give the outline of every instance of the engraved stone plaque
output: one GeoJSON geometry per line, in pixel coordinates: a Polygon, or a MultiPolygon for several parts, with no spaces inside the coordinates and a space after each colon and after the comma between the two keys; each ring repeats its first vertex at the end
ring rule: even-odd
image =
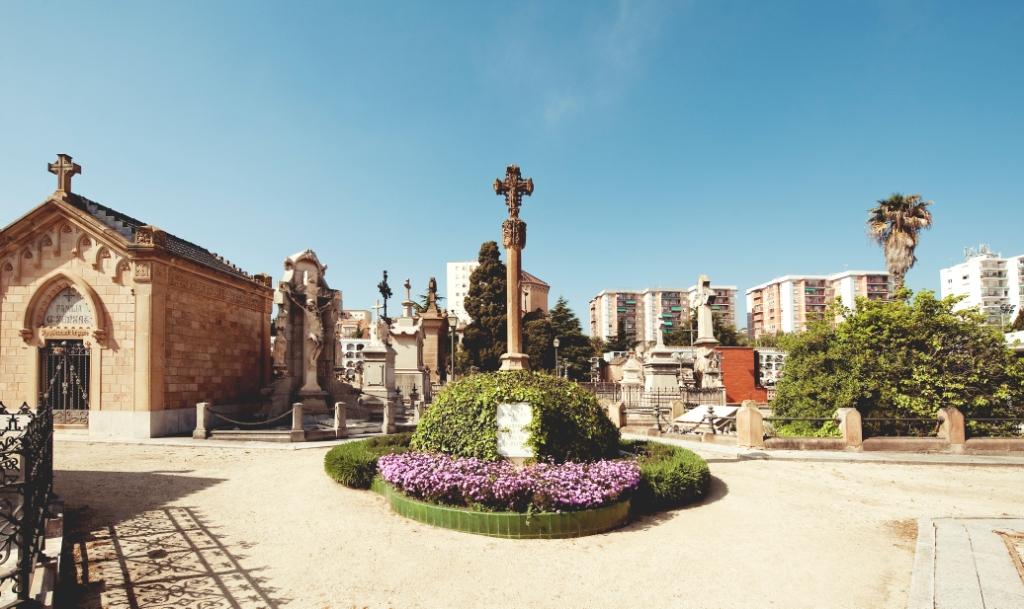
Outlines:
{"type": "Polygon", "coordinates": [[[499,455],[512,458],[525,458],[534,457],[534,451],[528,444],[529,432],[527,427],[532,420],[532,406],[526,402],[502,403],[497,405],[497,424],[498,428],[497,439],[499,455]]]}

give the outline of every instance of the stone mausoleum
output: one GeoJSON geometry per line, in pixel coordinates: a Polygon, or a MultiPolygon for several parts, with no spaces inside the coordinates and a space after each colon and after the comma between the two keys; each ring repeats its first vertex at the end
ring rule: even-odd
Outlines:
{"type": "Polygon", "coordinates": [[[63,153],[48,169],[57,176],[57,190],[40,205],[0,231],[0,400],[9,406],[47,404],[54,409],[56,424],[84,429],[93,436],[150,437],[190,431],[195,426],[195,405],[199,400],[234,404],[259,402],[261,388],[270,382],[270,321],[273,293],[268,275],[251,276],[206,249],[71,192],[72,177],[82,169],[63,153]]]}

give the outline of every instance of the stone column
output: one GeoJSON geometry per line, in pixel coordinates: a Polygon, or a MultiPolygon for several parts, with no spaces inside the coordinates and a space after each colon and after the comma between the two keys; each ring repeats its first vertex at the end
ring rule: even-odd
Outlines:
{"type": "MultiPolygon", "coordinates": [[[[521,250],[517,243],[510,239],[509,230],[506,230],[505,244],[508,262],[507,267],[507,352],[503,355],[501,369],[506,370],[529,369],[528,356],[522,353],[521,336],[521,323],[522,315],[520,293],[521,259],[521,250]]],[[[525,234],[525,223],[518,221],[522,226],[525,234]]],[[[513,221],[506,221],[507,226],[513,221]]]]}
{"type": "Polygon", "coordinates": [[[765,448],[763,418],[755,403],[751,400],[745,400],[736,414],[737,438],[737,442],[738,446],[750,448],[765,448]]]}
{"type": "Polygon", "coordinates": [[[839,426],[847,449],[859,449],[862,445],[863,441],[862,420],[860,413],[854,408],[839,408],[835,415],[839,422],[839,426]]]}
{"type": "Polygon", "coordinates": [[[208,431],[207,427],[209,419],[209,414],[210,402],[199,402],[196,406],[196,426],[193,433],[193,439],[206,439],[208,435],[208,431]]]}
{"type": "Polygon", "coordinates": [[[938,436],[949,441],[952,452],[962,452],[966,442],[966,436],[965,419],[960,410],[954,407],[947,407],[939,410],[938,416],[941,423],[938,436]]]}
{"type": "Polygon", "coordinates": [[[305,435],[303,421],[303,402],[297,402],[292,405],[292,425],[290,435],[290,440],[293,442],[305,440],[305,435]]]}

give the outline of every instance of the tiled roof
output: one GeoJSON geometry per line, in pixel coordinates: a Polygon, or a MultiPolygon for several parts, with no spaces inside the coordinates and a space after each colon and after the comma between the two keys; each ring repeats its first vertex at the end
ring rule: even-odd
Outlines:
{"type": "MultiPolygon", "coordinates": [[[[130,243],[134,242],[137,229],[148,224],[77,194],[72,194],[66,199],[69,204],[87,213],[104,225],[120,234],[130,243]]],[[[222,272],[238,277],[251,280],[251,276],[217,255],[202,247],[166,232],[166,249],[174,255],[222,272]]]]}
{"type": "Polygon", "coordinates": [[[521,271],[521,282],[528,282],[541,285],[543,286],[550,287],[547,283],[533,275],[525,271],[521,271]]]}

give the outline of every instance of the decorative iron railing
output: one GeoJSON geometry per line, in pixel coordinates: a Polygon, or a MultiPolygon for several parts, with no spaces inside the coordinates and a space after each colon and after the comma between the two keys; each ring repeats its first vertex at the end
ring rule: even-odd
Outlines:
{"type": "Polygon", "coordinates": [[[43,408],[33,411],[26,403],[12,412],[0,401],[0,598],[5,600],[15,598],[22,600],[29,598],[29,579],[45,542],[45,524],[52,498],[53,480],[53,416],[51,408],[43,408]]]}

